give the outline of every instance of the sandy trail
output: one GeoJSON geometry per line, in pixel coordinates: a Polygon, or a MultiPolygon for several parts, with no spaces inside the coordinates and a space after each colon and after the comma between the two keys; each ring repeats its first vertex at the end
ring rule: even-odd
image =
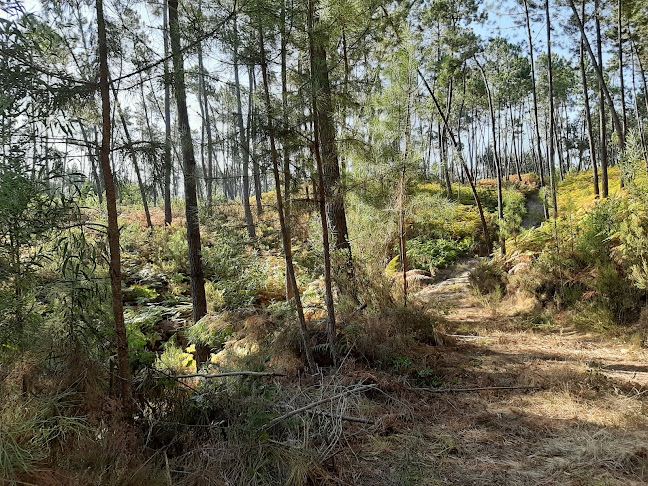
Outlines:
{"type": "Polygon", "coordinates": [[[457,336],[453,345],[430,348],[424,358],[432,380],[424,388],[521,387],[511,390],[437,393],[421,390],[411,391],[399,398],[400,404],[384,405],[384,411],[391,419],[389,431],[359,446],[357,457],[364,465],[372,464],[362,479],[348,484],[413,485],[633,485],[648,484],[648,353],[644,349],[616,340],[570,330],[548,333],[532,329],[518,313],[519,303],[504,303],[495,307],[484,306],[470,288],[468,276],[479,260],[473,259],[460,263],[446,280],[423,289],[416,296],[417,303],[433,310],[444,309],[446,334],[457,336]]]}

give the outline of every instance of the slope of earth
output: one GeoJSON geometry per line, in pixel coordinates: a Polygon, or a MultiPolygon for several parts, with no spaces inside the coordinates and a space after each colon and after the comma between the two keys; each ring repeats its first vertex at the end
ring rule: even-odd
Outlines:
{"type": "Polygon", "coordinates": [[[550,333],[533,330],[521,316],[532,311],[533,303],[522,300],[492,306],[473,296],[467,277],[478,260],[469,260],[459,265],[449,279],[420,291],[416,297],[418,304],[430,309],[444,309],[446,313],[446,333],[454,343],[427,349],[426,363],[437,381],[430,388],[392,385],[379,410],[374,409],[377,425],[360,433],[352,444],[354,453],[339,459],[345,466],[336,468],[349,484],[412,485],[648,485],[648,419],[646,415],[648,380],[647,351],[615,340],[568,330],[550,333]]]}

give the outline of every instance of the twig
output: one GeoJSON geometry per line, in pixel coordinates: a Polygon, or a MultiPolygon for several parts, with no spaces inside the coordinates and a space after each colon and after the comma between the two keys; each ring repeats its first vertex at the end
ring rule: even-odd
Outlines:
{"type": "Polygon", "coordinates": [[[445,334],[445,336],[454,338],[465,339],[492,339],[491,337],[474,335],[463,335],[445,334]]]}
{"type": "Polygon", "coordinates": [[[330,418],[339,419],[344,421],[374,425],[375,425],[375,422],[371,420],[362,418],[342,415],[335,415],[327,412],[321,411],[314,411],[311,413],[316,414],[323,415],[330,418]]]}
{"type": "Polygon", "coordinates": [[[368,385],[361,386],[351,389],[345,391],[328,398],[323,399],[287,413],[274,419],[264,426],[263,429],[269,428],[286,419],[298,414],[309,410],[319,405],[345,396],[354,393],[378,387],[377,383],[368,385]]]}
{"type": "Polygon", "coordinates": [[[268,372],[262,372],[242,371],[240,372],[230,372],[214,374],[203,374],[199,373],[191,374],[186,374],[174,376],[169,376],[169,378],[176,379],[196,378],[213,379],[223,378],[237,376],[257,377],[272,376],[279,376],[283,377],[287,375],[282,373],[268,372]]]}
{"type": "Polygon", "coordinates": [[[590,367],[590,370],[598,371],[602,372],[611,373],[618,373],[636,375],[648,375],[648,371],[644,371],[624,370],[620,370],[602,367],[590,367]]]}
{"type": "Polygon", "coordinates": [[[536,386],[501,386],[499,387],[487,387],[465,388],[443,389],[421,388],[413,388],[413,390],[430,392],[431,393],[444,393],[467,392],[485,391],[500,390],[522,390],[541,389],[544,387],[536,386]]]}

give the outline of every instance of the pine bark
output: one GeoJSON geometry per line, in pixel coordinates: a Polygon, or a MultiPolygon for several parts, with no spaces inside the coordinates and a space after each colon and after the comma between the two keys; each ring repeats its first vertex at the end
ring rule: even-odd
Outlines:
{"type": "Polygon", "coordinates": [[[115,186],[110,161],[110,148],[112,124],[111,112],[107,39],[103,7],[103,0],[96,0],[100,78],[99,85],[102,103],[102,142],[100,150],[100,160],[106,193],[106,202],[108,217],[108,239],[110,255],[109,267],[112,295],[112,307],[115,326],[118,367],[118,376],[120,384],[122,414],[127,422],[131,422],[134,411],[132,396],[132,386],[128,344],[123,309],[121,279],[120,231],[118,221],[115,186]]]}
{"type": "MultiPolygon", "coordinates": [[[[202,262],[200,229],[196,185],[196,163],[194,149],[191,135],[187,105],[184,69],[181,47],[178,13],[178,0],[168,0],[168,6],[171,47],[173,63],[175,95],[176,100],[184,173],[185,209],[189,255],[193,310],[193,319],[194,323],[198,322],[207,312],[204,275],[202,262]]],[[[209,358],[209,349],[204,346],[196,346],[196,359],[198,367],[209,358]]]]}

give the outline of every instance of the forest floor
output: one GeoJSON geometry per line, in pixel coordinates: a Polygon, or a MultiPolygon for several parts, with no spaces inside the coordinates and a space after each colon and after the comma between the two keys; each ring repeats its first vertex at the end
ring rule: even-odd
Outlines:
{"type": "Polygon", "coordinates": [[[591,334],[574,329],[553,327],[549,330],[535,329],[528,316],[537,311],[538,303],[530,299],[513,298],[493,303],[474,295],[467,277],[478,260],[470,260],[458,266],[449,279],[421,290],[415,298],[424,308],[445,310],[445,334],[450,342],[421,350],[427,365],[439,382],[431,388],[417,388],[403,384],[382,387],[391,398],[373,402],[375,408],[367,412],[375,418],[377,425],[358,432],[351,444],[353,454],[339,454],[337,472],[348,471],[347,484],[414,485],[458,484],[463,485],[648,485],[648,351],[619,338],[591,334]],[[498,390],[450,391],[446,389],[467,389],[512,387],[498,390]]]}

